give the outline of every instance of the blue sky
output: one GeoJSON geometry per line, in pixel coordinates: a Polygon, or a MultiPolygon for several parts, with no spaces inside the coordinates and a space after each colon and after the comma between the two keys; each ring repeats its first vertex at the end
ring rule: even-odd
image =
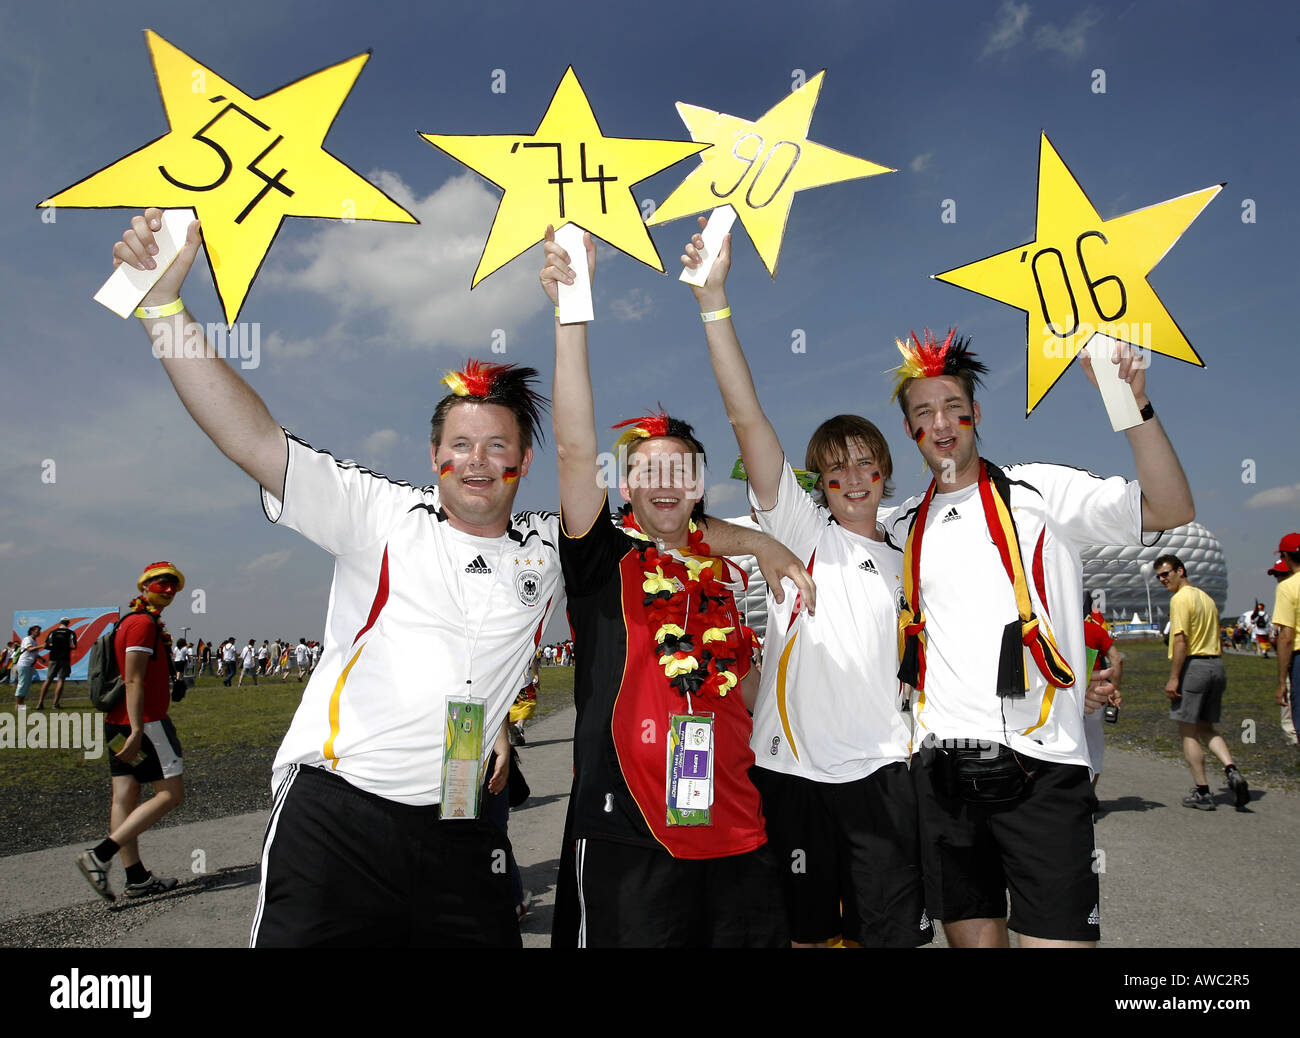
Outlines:
{"type": "MultiPolygon", "coordinates": [[[[0,14],[0,127],[11,144],[0,172],[5,448],[0,465],[0,612],[84,602],[124,605],[144,563],[167,557],[204,593],[204,614],[179,599],[168,620],[196,637],[319,636],[333,561],[322,551],[264,520],[255,487],[192,426],[135,321],[121,321],[92,301],[129,213],[66,209],[44,224],[34,204],[167,130],[141,29],[151,28],[254,96],[369,48],[374,51],[324,145],[419,215],[421,227],[287,221],[240,316],[261,326],[261,365],[245,374],[279,421],[314,445],[416,483],[430,482],[426,425],[445,370],[471,355],[488,357],[495,331],[505,331],[506,359],[552,371],[551,313],[536,283],[541,253],[535,249],[468,291],[500,192],[417,137],[417,133],[531,133],[567,64],[573,63],[606,135],[686,139],[677,100],[757,119],[803,74],[828,69],[809,138],[900,171],[796,195],[774,283],[747,241],[737,241],[729,294],[761,395],[791,456],[801,458],[811,429],[834,412],[863,413],[890,438],[901,497],[926,482],[882,373],[896,363],[894,336],[956,324],[994,371],[982,396],[984,454],[997,462],[1058,461],[1132,477],[1133,457],[1080,372],[1072,368],[1029,419],[1024,416],[1025,316],[1013,308],[928,279],[930,275],[1031,240],[1034,228],[1038,135],[1044,129],[1105,219],[1223,181],[1227,186],[1149,277],[1208,368],[1155,356],[1149,392],[1191,479],[1200,520],[1222,540],[1230,573],[1229,615],[1273,594],[1266,570],[1280,534],[1300,526],[1292,331],[1300,207],[1295,200],[1300,16],[1266,3],[955,3],[659,4],[631,14],[618,4],[320,3],[45,4],[0,14]],[[506,92],[492,92],[494,70],[504,70],[506,92]],[[956,222],[941,221],[945,199],[955,203],[956,222]]],[[[742,510],[743,487],[725,478],[735,455],[688,290],[631,259],[603,249],[590,336],[602,426],[662,402],[695,424],[712,458],[711,510],[729,515],[742,510]]],[[[544,446],[518,497],[520,507],[555,507],[554,454],[544,446]]],[[[184,294],[200,321],[220,317],[202,259],[184,294]]],[[[693,167],[691,158],[638,185],[635,196],[661,201],[693,167]]],[[[670,273],[691,226],[684,220],[651,230],[670,273]]]]}

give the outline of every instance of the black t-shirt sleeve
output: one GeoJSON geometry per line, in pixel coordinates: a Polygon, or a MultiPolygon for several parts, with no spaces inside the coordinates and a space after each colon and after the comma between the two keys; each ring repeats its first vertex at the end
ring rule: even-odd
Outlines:
{"type": "Polygon", "coordinates": [[[608,583],[616,572],[619,562],[633,544],[632,540],[615,526],[608,512],[607,501],[586,531],[569,531],[561,520],[561,535],[559,549],[562,571],[568,596],[572,598],[591,594],[608,583]]]}

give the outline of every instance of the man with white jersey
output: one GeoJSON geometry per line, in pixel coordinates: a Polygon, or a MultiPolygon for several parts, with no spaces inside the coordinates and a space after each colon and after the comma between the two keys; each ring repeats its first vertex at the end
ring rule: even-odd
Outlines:
{"type": "MultiPolygon", "coordinates": [[[[904,503],[891,520],[889,536],[904,547],[904,605],[899,621],[900,679],[916,688],[914,715],[922,752],[913,765],[919,803],[927,904],[953,946],[1007,946],[1007,889],[1011,895],[1010,927],[1020,934],[1020,946],[1091,945],[1099,938],[1099,886],[1094,864],[1093,816],[1097,804],[1090,783],[1083,715],[1105,704],[1113,689],[1105,671],[1089,686],[1083,636],[1081,546],[1092,543],[1139,543],[1141,531],[1170,529],[1194,518],[1192,495],[1184,473],[1145,393],[1145,371],[1122,344],[1114,357],[1141,413],[1141,423],[1127,432],[1141,483],[1058,465],[1032,464],[999,468],[979,457],[977,432],[982,416],[974,388],[986,370],[952,330],[942,344],[930,335],[897,344],[903,355],[895,390],[908,432],[934,476],[927,492],[904,503]]],[[[1083,369],[1095,384],[1089,359],[1083,369]]]]}
{"type": "MultiPolygon", "coordinates": [[[[902,595],[900,554],[877,523],[877,508],[891,492],[892,461],[886,441],[871,421],[843,414],[821,424],[808,444],[804,467],[819,474],[820,505],[804,492],[759,401],[732,320],[725,289],[730,257],[730,235],[720,247],[704,286],[692,289],[701,309],[714,373],[748,473],[750,501],[762,530],[787,545],[807,565],[818,585],[817,615],[811,617],[794,596],[768,601],[766,660],[754,713],[752,779],[762,794],[769,839],[781,868],[790,937],[797,946],[823,946],[835,936],[861,946],[912,947],[932,940],[933,929],[924,904],[915,797],[908,771],[910,732],[903,716],[897,670],[896,619],[902,595]]],[[[698,268],[703,241],[698,233],[686,247],[685,267],[698,268]]]]}
{"type": "MultiPolygon", "coordinates": [[[[430,454],[437,485],[414,488],[313,448],[279,427],[257,395],[209,344],[201,357],[188,350],[165,351],[163,366],[189,412],[220,449],[260,484],[267,518],[298,531],[336,557],[323,655],[278,753],[273,772],[274,797],[262,858],[262,881],[252,933],[253,945],[443,945],[520,946],[520,937],[507,874],[492,867],[506,840],[456,793],[478,788],[477,771],[487,761],[517,689],[516,678],[563,599],[554,513],[511,513],[520,478],[528,473],[544,400],[532,390],[533,370],[472,363],[445,379],[452,391],[434,410],[430,454]],[[444,738],[454,717],[458,751],[478,755],[444,765],[444,738]],[[445,795],[453,799],[458,819],[440,817],[445,795]]],[[[200,242],[195,221],[182,250],[137,311],[152,339],[204,334],[178,297],[200,242]]],[[[115,262],[151,269],[161,213],[153,208],[137,218],[114,249],[115,262]]],[[[508,751],[493,784],[504,782],[508,751]]]]}

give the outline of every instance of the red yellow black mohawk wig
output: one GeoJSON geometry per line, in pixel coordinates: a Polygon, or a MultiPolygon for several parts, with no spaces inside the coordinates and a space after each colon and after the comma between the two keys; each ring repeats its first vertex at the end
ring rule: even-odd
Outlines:
{"type": "Polygon", "coordinates": [[[612,429],[627,428],[614,442],[614,452],[618,453],[630,445],[634,440],[670,436],[669,428],[673,421],[664,411],[653,414],[630,419],[613,425],[612,429]]]}
{"type": "Polygon", "coordinates": [[[489,396],[498,378],[512,370],[513,365],[492,365],[470,358],[462,371],[448,371],[442,382],[448,386],[452,392],[459,396],[471,396],[485,398],[489,396]]]}
{"type": "Polygon", "coordinates": [[[915,332],[911,332],[911,341],[896,338],[896,345],[904,361],[892,373],[896,379],[891,399],[897,399],[904,385],[911,379],[947,376],[968,377],[974,385],[981,383],[981,376],[989,370],[969,349],[969,337],[958,339],[953,327],[941,345],[928,328],[924,332],[924,340],[918,339],[915,332]]]}
{"type": "Polygon", "coordinates": [[[442,381],[455,396],[503,406],[514,413],[522,430],[527,429],[538,439],[542,439],[541,413],[550,402],[533,388],[539,376],[536,369],[508,364],[490,364],[470,358],[461,371],[448,371],[442,381]]]}

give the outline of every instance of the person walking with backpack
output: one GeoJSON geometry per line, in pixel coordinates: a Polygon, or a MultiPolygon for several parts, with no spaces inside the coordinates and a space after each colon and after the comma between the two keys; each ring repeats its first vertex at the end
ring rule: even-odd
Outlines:
{"type": "Polygon", "coordinates": [[[71,656],[77,646],[76,634],[70,627],[70,618],[65,617],[60,620],[59,625],[46,635],[45,646],[49,654],[49,660],[46,679],[41,688],[36,709],[40,710],[44,709],[44,701],[47,690],[51,682],[55,682],[53,701],[53,709],[59,709],[65,681],[71,671],[71,656]]]}
{"type": "Polygon", "coordinates": [[[97,845],[80,853],[75,863],[95,891],[108,901],[116,900],[107,876],[113,857],[119,854],[126,871],[125,896],[138,897],[173,890],[179,880],[155,876],[140,860],[138,836],[183,802],[182,747],[168,714],[172,695],[171,639],[161,620],[161,613],[184,586],[183,573],[166,561],[149,564],[136,583],[141,594],[131,601],[128,613],[118,623],[113,634],[115,661],[125,684],[125,695],[105,718],[105,733],[113,752],[109,756],[112,791],[109,835],[97,845]],[[154,785],[154,796],[143,804],[139,803],[141,786],[145,781],[154,785]]]}

